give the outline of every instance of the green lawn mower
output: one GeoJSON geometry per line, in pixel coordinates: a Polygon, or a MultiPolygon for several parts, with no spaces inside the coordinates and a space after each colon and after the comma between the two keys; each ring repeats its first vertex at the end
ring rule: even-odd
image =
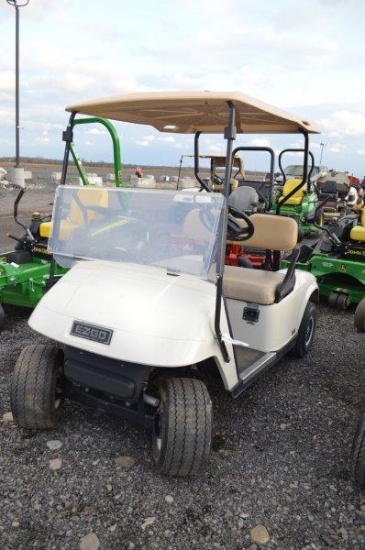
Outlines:
{"type": "Polygon", "coordinates": [[[287,180],[281,163],[282,156],[286,153],[291,152],[303,152],[303,149],[284,149],[279,156],[278,161],[281,172],[283,175],[283,185],[274,193],[271,210],[277,214],[292,217],[297,221],[299,229],[299,241],[303,238],[317,235],[324,222],[323,210],[320,207],[318,191],[315,185],[311,180],[311,175],[314,165],[314,158],[312,153],[308,150],[308,155],[311,160],[311,166],[308,172],[308,158],[304,158],[303,167],[303,173],[299,179],[295,178],[287,180]]]}
{"type": "MultiPolygon", "coordinates": [[[[59,266],[48,249],[48,240],[52,230],[52,224],[51,215],[43,216],[37,213],[33,214],[29,227],[18,219],[18,209],[19,203],[25,193],[25,188],[21,188],[14,202],[14,221],[23,229],[20,237],[8,235],[18,243],[12,250],[0,253],[0,329],[5,325],[5,313],[3,305],[8,305],[34,308],[45,293],[68,269],[59,266]]],[[[114,158],[114,176],[116,188],[123,186],[121,178],[121,159],[119,138],[113,125],[107,120],[100,118],[90,117],[71,121],[69,126],[62,137],[66,143],[66,155],[71,154],[80,177],[81,187],[89,185],[88,176],[76,151],[73,141],[73,129],[78,124],[102,124],[109,132],[112,138],[114,158]]],[[[61,184],[66,185],[67,172],[63,170],[61,184]]]]}
{"type": "MultiPolygon", "coordinates": [[[[344,216],[340,219],[329,223],[326,228],[321,228],[324,233],[323,237],[312,246],[302,245],[297,268],[309,271],[316,277],[319,287],[320,295],[327,297],[330,305],[344,310],[351,304],[358,304],[365,296],[365,209],[358,214],[354,213],[344,216]]],[[[288,266],[288,258],[282,261],[282,267],[288,266]]]]}

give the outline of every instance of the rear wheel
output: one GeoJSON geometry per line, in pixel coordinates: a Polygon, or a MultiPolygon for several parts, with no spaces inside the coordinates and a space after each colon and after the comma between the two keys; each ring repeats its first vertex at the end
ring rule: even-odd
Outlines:
{"type": "Polygon", "coordinates": [[[365,298],[364,297],[359,303],[356,308],[355,312],[354,319],[355,328],[360,332],[365,332],[365,298]]]}
{"type": "Polygon", "coordinates": [[[0,331],[5,325],[5,314],[3,306],[0,303],[0,331]]]}
{"type": "Polygon", "coordinates": [[[313,342],[315,331],[317,314],[315,305],[311,302],[308,302],[299,328],[297,339],[295,346],[291,351],[290,354],[295,357],[301,358],[305,356],[308,352],[313,342]]]}
{"type": "Polygon", "coordinates": [[[64,378],[63,373],[63,353],[58,347],[50,345],[29,345],[23,349],[16,363],[11,384],[11,408],[15,422],[20,427],[30,429],[50,429],[55,427],[60,407],[63,401],[64,378]]]}
{"type": "Polygon", "coordinates": [[[354,479],[356,484],[360,490],[365,490],[365,412],[363,412],[359,420],[355,434],[353,442],[351,454],[352,456],[354,479]]]}
{"type": "Polygon", "coordinates": [[[343,293],[333,292],[329,297],[329,305],[336,308],[344,310],[348,308],[349,302],[349,297],[348,295],[343,293]]]}
{"type": "Polygon", "coordinates": [[[156,416],[152,439],[154,461],[161,473],[173,476],[185,476],[197,474],[203,463],[208,457],[210,452],[212,432],[212,406],[209,394],[205,384],[201,380],[193,378],[167,378],[158,380],[157,389],[160,403],[156,416]]]}

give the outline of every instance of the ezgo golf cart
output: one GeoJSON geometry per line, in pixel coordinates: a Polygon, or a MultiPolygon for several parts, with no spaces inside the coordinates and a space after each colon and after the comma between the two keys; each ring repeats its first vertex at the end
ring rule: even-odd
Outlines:
{"type": "Polygon", "coordinates": [[[288,270],[266,271],[224,265],[226,238],[276,250],[294,249],[297,242],[297,224],[292,218],[260,213],[238,220],[227,209],[232,145],[237,133],[308,133],[317,131],[309,123],[239,93],[213,92],[138,93],[68,107],[72,120],[79,113],[152,126],[163,132],[223,134],[226,141],[225,193],[208,193],[204,201],[192,201],[184,219],[172,219],[176,190],[103,189],[102,204],[96,205],[91,195],[99,190],[60,185],[56,191],[49,248],[59,264],[71,268],[43,297],[29,319],[30,328],[50,339],[50,344],[37,344],[24,347],[16,363],[11,386],[11,408],[17,426],[30,429],[54,428],[63,398],[68,398],[144,424],[152,429],[153,458],[160,472],[181,477],[196,474],[210,453],[212,433],[212,406],[206,383],[207,375],[217,371],[225,389],[235,398],[264,371],[289,352],[301,358],[310,350],[315,332],[317,285],[313,274],[295,270],[295,256],[288,270]],[[76,206],[83,213],[79,223],[70,223],[71,213],[76,206]]]}

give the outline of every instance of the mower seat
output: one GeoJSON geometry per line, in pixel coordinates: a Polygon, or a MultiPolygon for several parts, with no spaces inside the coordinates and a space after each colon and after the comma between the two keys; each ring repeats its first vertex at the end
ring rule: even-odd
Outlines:
{"type": "MultiPolygon", "coordinates": [[[[297,206],[301,204],[305,193],[305,183],[303,183],[299,189],[287,200],[285,200],[285,205],[297,206]]],[[[300,179],[291,179],[286,181],[283,187],[281,195],[279,198],[279,203],[284,201],[285,197],[289,195],[300,183],[300,179]]]]}
{"type": "Polygon", "coordinates": [[[323,201],[327,199],[331,202],[337,202],[339,197],[339,195],[336,181],[334,180],[326,180],[320,188],[319,191],[319,197],[318,197],[320,201],[323,201]]]}
{"type": "MultiPolygon", "coordinates": [[[[75,228],[85,223],[85,221],[81,210],[76,200],[73,200],[70,209],[70,215],[68,220],[61,223],[60,234],[60,238],[67,240],[71,235],[75,228]]],[[[107,190],[100,189],[96,189],[91,192],[90,193],[89,188],[83,188],[78,191],[78,197],[87,209],[88,206],[96,206],[107,207],[108,195],[107,190]]],[[[52,231],[52,221],[42,222],[39,228],[39,233],[42,238],[50,238],[52,231]]],[[[88,220],[95,219],[101,216],[95,212],[89,211],[88,214],[88,220]]]]}
{"type": "Polygon", "coordinates": [[[350,239],[355,241],[364,242],[365,242],[365,210],[362,210],[360,218],[360,225],[357,225],[351,229],[350,234],[350,239]]]}
{"type": "Polygon", "coordinates": [[[290,217],[259,213],[255,213],[251,217],[255,230],[252,236],[244,242],[245,246],[251,246],[256,248],[269,249],[277,251],[284,251],[295,250],[291,257],[291,263],[286,273],[262,270],[256,270],[243,267],[225,266],[223,278],[223,293],[225,298],[264,305],[268,305],[279,302],[294,289],[295,281],[295,266],[300,250],[297,246],[298,234],[298,226],[295,220],[290,217]]]}

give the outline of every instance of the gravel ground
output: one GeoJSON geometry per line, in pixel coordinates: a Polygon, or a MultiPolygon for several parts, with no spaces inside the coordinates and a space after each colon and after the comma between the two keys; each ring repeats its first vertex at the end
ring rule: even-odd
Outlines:
{"type": "Polygon", "coordinates": [[[211,458],[204,471],[198,477],[187,479],[167,478],[157,473],[151,460],[150,435],[147,429],[67,401],[57,429],[43,432],[27,431],[16,427],[10,418],[9,389],[13,367],[21,349],[26,345],[42,339],[27,327],[28,309],[7,308],[7,324],[1,335],[0,361],[0,549],[120,550],[125,549],[238,549],[320,550],[329,548],[359,550],[365,548],[365,497],[355,490],[351,473],[350,450],[358,416],[364,405],[363,345],[365,336],[356,332],[353,323],[353,309],[345,312],[330,309],[325,303],[320,303],[317,335],[312,351],[304,360],[283,359],[235,401],[218,386],[210,387],[214,410],[214,437],[211,458]]]}

